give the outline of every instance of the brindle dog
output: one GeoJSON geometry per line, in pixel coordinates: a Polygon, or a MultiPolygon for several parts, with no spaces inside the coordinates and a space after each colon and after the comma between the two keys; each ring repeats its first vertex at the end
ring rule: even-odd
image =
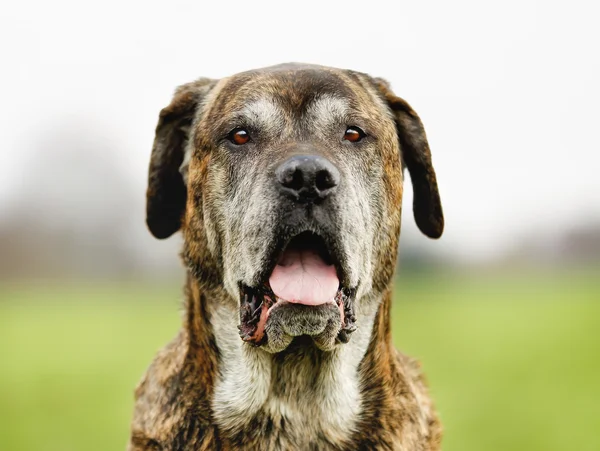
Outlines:
{"type": "Polygon", "coordinates": [[[442,431],[417,363],[394,349],[390,333],[390,305],[400,226],[404,166],[409,170],[414,190],[414,216],[421,231],[432,239],[441,236],[444,222],[430,151],[421,120],[406,102],[392,93],[386,81],[353,71],[306,65],[288,64],[238,74],[221,80],[201,79],[178,88],[170,105],[161,110],[150,164],[146,222],[155,237],[166,238],[181,229],[184,239],[183,259],[187,267],[186,306],[180,335],[158,354],[138,388],[129,450],[439,450],[442,431]]]}

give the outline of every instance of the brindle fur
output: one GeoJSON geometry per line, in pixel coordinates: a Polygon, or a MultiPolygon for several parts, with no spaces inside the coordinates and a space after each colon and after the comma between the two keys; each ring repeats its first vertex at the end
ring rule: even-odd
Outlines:
{"type": "MultiPolygon", "coordinates": [[[[443,216],[428,144],[421,121],[411,107],[393,94],[386,82],[358,72],[314,66],[291,64],[242,73],[219,81],[202,79],[178,88],[171,104],[161,111],[150,166],[146,222],[154,235],[162,239],[181,229],[184,237],[183,259],[188,269],[184,320],[180,334],[157,355],[135,392],[136,401],[129,450],[358,450],[439,450],[442,431],[417,362],[394,350],[390,332],[391,285],[397,256],[403,181],[402,160],[410,172],[415,194],[413,208],[417,224],[424,234],[437,239],[443,231],[443,216]],[[237,328],[240,318],[239,283],[254,286],[262,280],[268,245],[286,231],[278,228],[277,198],[268,179],[272,166],[298,150],[305,152],[316,150],[339,166],[343,181],[334,207],[323,222],[333,221],[336,227],[323,232],[339,235],[338,251],[346,257],[343,285],[355,289],[354,311],[347,310],[356,329],[345,344],[338,341],[332,350],[322,351],[307,337],[296,337],[282,352],[268,352],[268,347],[252,347],[240,339],[237,328]],[[258,127],[256,144],[243,150],[231,148],[222,138],[241,121],[249,121],[251,126],[258,127]],[[349,119],[358,121],[371,137],[355,147],[335,139],[349,119]]],[[[302,225],[308,230],[318,227],[312,220],[301,218],[302,225]]]]}

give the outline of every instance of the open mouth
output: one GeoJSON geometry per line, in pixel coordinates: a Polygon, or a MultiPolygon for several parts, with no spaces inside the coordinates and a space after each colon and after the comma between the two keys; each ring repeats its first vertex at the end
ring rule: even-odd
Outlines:
{"type": "MultiPolygon", "coordinates": [[[[342,271],[339,261],[321,236],[310,232],[302,232],[294,237],[280,249],[276,249],[273,257],[272,268],[268,268],[263,281],[256,288],[240,284],[240,335],[244,341],[257,346],[264,344],[268,339],[268,320],[278,309],[291,308],[300,311],[323,312],[331,317],[334,310],[339,313],[336,341],[342,343],[349,341],[351,333],[356,329],[353,304],[355,290],[343,286],[340,282],[342,271]]],[[[318,325],[314,325],[315,333],[320,333],[318,325]]],[[[304,330],[308,335],[312,332],[310,328],[304,330]]]]}

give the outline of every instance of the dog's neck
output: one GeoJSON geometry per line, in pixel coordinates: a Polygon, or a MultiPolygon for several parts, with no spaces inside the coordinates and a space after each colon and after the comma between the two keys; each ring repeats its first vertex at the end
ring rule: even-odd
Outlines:
{"type": "MultiPolygon", "coordinates": [[[[344,344],[329,352],[320,351],[308,339],[298,338],[284,351],[278,354],[270,354],[259,348],[251,347],[239,338],[237,330],[239,310],[222,289],[201,294],[199,287],[188,291],[188,309],[202,310],[203,296],[222,297],[204,303],[211,330],[202,333],[212,333],[218,352],[218,363],[213,385],[211,402],[214,418],[222,431],[232,439],[246,437],[254,430],[269,431],[273,440],[290,449],[310,438],[311,444],[316,446],[341,445],[351,437],[362,409],[361,378],[360,367],[372,339],[379,298],[357,303],[357,316],[359,327],[353,334],[349,343],[344,344]]],[[[187,327],[198,327],[197,319],[187,327]]]]}

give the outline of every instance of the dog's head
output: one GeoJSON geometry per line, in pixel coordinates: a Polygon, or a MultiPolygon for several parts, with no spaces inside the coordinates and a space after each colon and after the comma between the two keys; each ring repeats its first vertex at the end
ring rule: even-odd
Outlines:
{"type": "Polygon", "coordinates": [[[291,64],[242,73],[219,81],[205,78],[178,88],[171,104],[161,111],[151,160],[147,198],[147,224],[157,238],[165,238],[182,228],[185,240],[184,259],[202,287],[223,286],[240,313],[239,324],[241,339],[272,352],[284,350],[295,337],[310,336],[319,348],[327,350],[348,341],[353,330],[360,325],[360,304],[389,287],[395,266],[402,197],[403,165],[409,170],[414,189],[414,215],[421,232],[435,239],[443,233],[443,216],[428,144],[420,118],[405,101],[393,94],[385,81],[351,71],[312,66],[291,64]]]}

